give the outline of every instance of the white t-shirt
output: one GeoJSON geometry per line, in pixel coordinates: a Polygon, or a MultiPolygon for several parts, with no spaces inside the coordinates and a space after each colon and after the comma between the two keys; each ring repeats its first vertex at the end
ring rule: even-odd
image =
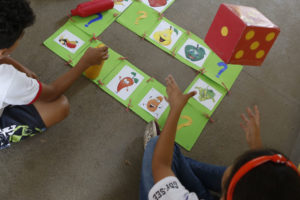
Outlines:
{"type": "Polygon", "coordinates": [[[195,193],[189,193],[176,177],[172,176],[163,179],[154,185],[150,191],[148,195],[148,199],[151,200],[198,200],[198,198],[195,193]]]}
{"type": "Polygon", "coordinates": [[[0,64],[0,118],[3,111],[6,106],[11,105],[25,105],[33,103],[38,97],[41,91],[41,84],[37,80],[27,77],[25,73],[20,72],[11,65],[5,64],[0,64]]]}

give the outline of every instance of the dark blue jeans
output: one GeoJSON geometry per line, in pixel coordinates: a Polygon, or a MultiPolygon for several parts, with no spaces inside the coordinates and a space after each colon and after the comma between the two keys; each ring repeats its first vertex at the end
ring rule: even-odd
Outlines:
{"type": "MultiPolygon", "coordinates": [[[[195,161],[195,160],[186,157],[181,154],[179,147],[176,144],[173,156],[172,169],[176,176],[186,189],[192,192],[196,193],[199,199],[212,200],[217,199],[208,191],[213,191],[217,193],[221,193],[221,183],[222,177],[227,167],[216,166],[195,161]]],[[[158,137],[156,137],[150,140],[145,150],[143,159],[141,179],[140,188],[140,200],[148,200],[148,194],[151,189],[154,185],[152,173],[152,158],[158,137]]]]}

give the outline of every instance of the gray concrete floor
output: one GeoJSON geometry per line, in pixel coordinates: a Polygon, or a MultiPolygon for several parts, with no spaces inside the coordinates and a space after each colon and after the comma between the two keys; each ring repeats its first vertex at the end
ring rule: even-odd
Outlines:
{"type": "MultiPolygon", "coordinates": [[[[135,114],[126,112],[123,106],[82,76],[67,93],[71,106],[70,116],[63,122],[43,134],[24,141],[19,144],[0,152],[0,199],[21,200],[63,200],[138,199],[140,172],[143,149],[143,133],[146,123],[135,114]],[[125,165],[125,160],[129,161],[131,165],[125,165]]],[[[195,159],[216,164],[227,165],[231,163],[235,157],[247,149],[244,135],[239,126],[239,116],[246,106],[258,104],[261,110],[261,124],[263,141],[266,146],[278,149],[289,155],[299,155],[299,151],[295,152],[295,141],[300,131],[300,97],[299,36],[300,4],[298,0],[264,0],[233,0],[225,2],[253,6],[260,10],[283,30],[262,67],[245,67],[232,89],[232,95],[225,98],[213,116],[217,122],[213,124],[208,124],[191,152],[185,154],[195,159]]],[[[32,0],[32,5],[37,15],[37,23],[28,30],[20,46],[12,56],[37,73],[43,82],[49,83],[69,69],[60,58],[43,46],[42,42],[55,32],[65,22],[68,11],[82,0],[32,0]]],[[[191,69],[180,62],[164,53],[156,47],[140,38],[117,23],[113,23],[101,36],[102,40],[116,51],[125,56],[134,64],[148,74],[155,77],[162,82],[169,73],[173,74],[178,81],[181,88],[185,89],[193,79],[195,75],[191,69]]],[[[204,38],[221,1],[213,0],[178,0],[165,12],[165,16],[184,28],[189,30],[204,38]]]]}

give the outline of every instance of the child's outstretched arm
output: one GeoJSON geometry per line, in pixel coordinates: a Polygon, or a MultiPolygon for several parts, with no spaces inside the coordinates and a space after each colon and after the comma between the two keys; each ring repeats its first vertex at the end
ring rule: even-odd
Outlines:
{"type": "Polygon", "coordinates": [[[248,116],[247,118],[245,114],[240,115],[243,121],[240,124],[242,128],[246,134],[246,138],[250,149],[259,149],[263,147],[260,134],[260,115],[259,110],[257,105],[255,105],[254,108],[254,113],[249,107],[246,109],[248,116]]]}
{"type": "Polygon", "coordinates": [[[108,59],[108,47],[103,47],[101,48],[89,48],[76,66],[63,75],[57,79],[52,83],[49,85],[42,83],[42,91],[38,99],[38,100],[47,102],[52,101],[56,99],[62,95],[81,75],[86,69],[93,65],[95,65],[99,64],[104,60],[108,59]]]}
{"type": "Polygon", "coordinates": [[[164,128],[158,140],[155,148],[153,157],[152,162],[152,172],[155,184],[156,183],[168,176],[175,176],[171,168],[172,164],[172,160],[174,148],[175,137],[179,118],[184,107],[190,98],[196,94],[194,91],[188,94],[183,94],[179,88],[173,77],[169,75],[166,80],[167,84],[167,90],[168,98],[166,98],[170,105],[170,112],[164,128]]]}

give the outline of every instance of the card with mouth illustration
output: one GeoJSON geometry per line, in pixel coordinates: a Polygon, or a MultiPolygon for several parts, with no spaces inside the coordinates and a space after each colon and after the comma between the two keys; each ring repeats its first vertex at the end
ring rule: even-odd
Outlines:
{"type": "Polygon", "coordinates": [[[154,88],[151,88],[150,90],[139,104],[139,106],[152,115],[155,119],[159,119],[161,116],[165,111],[169,105],[167,101],[165,99],[164,95],[162,94],[154,88]]]}
{"type": "Polygon", "coordinates": [[[146,121],[149,122],[152,120],[156,120],[160,126],[162,128],[163,128],[167,118],[170,108],[168,103],[165,99],[165,96],[167,96],[166,89],[166,87],[162,84],[153,78],[146,80],[145,85],[141,91],[135,95],[135,96],[132,100],[132,106],[131,110],[134,112],[146,121]]]}
{"type": "Polygon", "coordinates": [[[55,53],[66,61],[72,60],[76,59],[76,58],[80,53],[88,48],[90,44],[89,40],[90,38],[88,35],[73,25],[69,22],[67,22],[67,23],[45,41],[44,44],[47,47],[55,53]]]}
{"type": "Polygon", "coordinates": [[[183,40],[186,38],[186,31],[182,28],[165,18],[163,18],[158,24],[151,32],[151,33],[148,37],[147,35],[147,40],[168,53],[171,54],[176,50],[178,46],[181,42],[183,40]]]}
{"type": "Polygon", "coordinates": [[[146,84],[146,79],[147,81],[150,77],[143,72],[127,61],[126,60],[122,60],[117,67],[114,67],[113,71],[106,76],[103,81],[101,81],[104,86],[102,87],[101,88],[110,95],[112,96],[125,106],[128,106],[140,91],[144,88],[146,84]]]}
{"type": "Polygon", "coordinates": [[[149,34],[148,31],[152,29],[157,23],[160,16],[159,13],[144,4],[145,3],[135,1],[119,18],[118,16],[117,22],[124,26],[133,32],[142,37],[145,34],[149,34]]]}
{"type": "Polygon", "coordinates": [[[170,6],[176,1],[174,0],[142,0],[143,3],[152,8],[158,12],[162,13],[170,6]]]}

